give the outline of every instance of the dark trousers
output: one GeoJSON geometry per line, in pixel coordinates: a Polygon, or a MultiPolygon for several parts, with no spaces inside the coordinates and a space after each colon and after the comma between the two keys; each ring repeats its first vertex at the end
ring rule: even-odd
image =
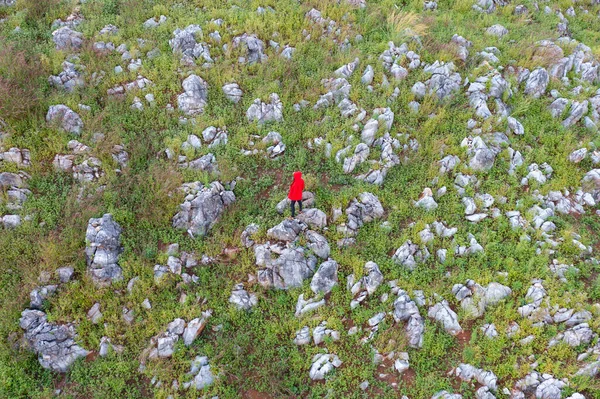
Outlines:
{"type": "Polygon", "coordinates": [[[298,203],[299,205],[299,209],[301,213],[302,209],[302,202],[301,200],[295,201],[297,200],[291,200],[290,204],[291,214],[292,217],[295,217],[295,203],[298,203]]]}

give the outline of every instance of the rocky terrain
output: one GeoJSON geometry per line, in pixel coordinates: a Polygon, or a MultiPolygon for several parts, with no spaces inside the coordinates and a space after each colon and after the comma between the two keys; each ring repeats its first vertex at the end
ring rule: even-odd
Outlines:
{"type": "Polygon", "coordinates": [[[600,135],[600,3],[596,1],[413,0],[253,1],[88,0],[0,0],[0,398],[246,398],[575,399],[600,397],[600,135]],[[290,219],[287,190],[296,169],[304,173],[303,212],[290,219]]]}

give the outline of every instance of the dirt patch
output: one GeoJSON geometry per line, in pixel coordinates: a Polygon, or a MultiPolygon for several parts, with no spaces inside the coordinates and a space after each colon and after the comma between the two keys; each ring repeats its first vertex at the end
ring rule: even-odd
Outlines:
{"type": "Polygon", "coordinates": [[[98,352],[94,351],[90,351],[92,352],[89,352],[85,359],[85,362],[93,362],[98,356],[99,355],[98,352]]]}
{"type": "Polygon", "coordinates": [[[253,389],[250,389],[242,394],[242,398],[245,399],[273,399],[271,398],[273,397],[266,393],[257,391],[253,389]]]}
{"type": "Polygon", "coordinates": [[[385,359],[376,369],[375,377],[380,381],[384,382],[392,387],[397,388],[399,384],[400,380],[399,375],[394,368],[394,360],[389,359],[385,359]]]}
{"type": "Polygon", "coordinates": [[[412,369],[410,368],[406,370],[401,374],[401,380],[404,386],[409,387],[410,387],[414,386],[416,378],[416,372],[412,369]]]}
{"type": "Polygon", "coordinates": [[[240,251],[240,248],[236,247],[228,247],[223,250],[223,255],[229,259],[235,259],[240,251]]]}
{"type": "Polygon", "coordinates": [[[471,341],[472,332],[469,328],[468,330],[465,329],[456,336],[458,343],[458,347],[462,353],[463,348],[471,341]]]}

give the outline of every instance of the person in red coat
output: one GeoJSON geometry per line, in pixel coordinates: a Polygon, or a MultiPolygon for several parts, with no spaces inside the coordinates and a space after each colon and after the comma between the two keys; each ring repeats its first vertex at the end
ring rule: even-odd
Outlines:
{"type": "Polygon", "coordinates": [[[289,191],[288,198],[290,201],[291,215],[293,219],[295,216],[295,203],[297,202],[299,205],[299,212],[302,213],[302,201],[303,191],[305,186],[304,181],[302,178],[302,173],[299,171],[293,173],[293,180],[289,191]]]}

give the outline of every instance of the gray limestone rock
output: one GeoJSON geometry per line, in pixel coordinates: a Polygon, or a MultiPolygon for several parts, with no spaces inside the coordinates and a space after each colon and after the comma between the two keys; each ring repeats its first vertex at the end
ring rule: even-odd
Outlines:
{"type": "Polygon", "coordinates": [[[227,191],[219,182],[215,181],[208,186],[205,186],[198,182],[184,184],[183,191],[187,194],[184,203],[180,205],[180,211],[173,218],[173,227],[180,229],[185,229],[192,237],[201,236],[205,236],[212,227],[219,219],[227,207],[235,201],[235,196],[232,191],[227,191]]]}
{"type": "Polygon", "coordinates": [[[242,35],[238,36],[233,39],[232,44],[234,48],[238,47],[243,46],[247,52],[246,58],[247,64],[253,64],[259,62],[259,63],[267,59],[267,57],[264,53],[265,45],[263,41],[259,39],[254,35],[248,35],[246,32],[242,35]]]}
{"type": "Polygon", "coordinates": [[[310,286],[312,291],[316,294],[320,293],[325,294],[329,293],[334,286],[338,284],[338,264],[334,260],[330,259],[321,264],[318,268],[312,279],[310,286]]]}
{"type": "Polygon", "coordinates": [[[47,315],[39,310],[34,310],[28,309],[23,311],[20,320],[20,326],[25,332],[25,338],[32,349],[38,356],[38,361],[44,368],[63,373],[67,371],[72,364],[79,358],[87,356],[89,352],[78,345],[75,341],[77,337],[73,325],[60,325],[47,322],[47,315]]]}
{"type": "Polygon", "coordinates": [[[227,99],[234,103],[238,103],[241,99],[243,94],[243,91],[242,91],[237,83],[228,83],[228,84],[223,85],[222,90],[224,94],[227,99]]]}
{"type": "Polygon", "coordinates": [[[342,364],[341,360],[339,359],[337,355],[328,354],[324,354],[320,353],[315,355],[312,360],[312,364],[309,373],[310,378],[313,380],[324,380],[326,375],[342,364]]]}
{"type": "Polygon", "coordinates": [[[328,259],[330,252],[330,247],[325,237],[312,230],[305,231],[305,236],[307,240],[307,247],[317,256],[322,259],[328,259]]]}
{"type": "Polygon", "coordinates": [[[276,93],[272,93],[270,96],[270,103],[264,103],[259,98],[255,99],[252,105],[248,109],[246,113],[247,120],[250,122],[257,122],[261,124],[272,122],[279,122],[283,121],[283,105],[276,93]]]}
{"type": "Polygon", "coordinates": [[[76,135],[80,135],[83,128],[83,122],[80,116],[68,107],[62,104],[50,106],[50,107],[46,116],[46,121],[51,124],[55,124],[63,130],[76,135]]]}
{"type": "Polygon", "coordinates": [[[235,286],[230,296],[229,301],[231,303],[239,310],[248,310],[257,304],[257,298],[255,294],[249,294],[244,288],[243,284],[241,283],[235,286]]]}
{"type": "Polygon", "coordinates": [[[463,331],[460,325],[456,314],[449,306],[448,301],[443,301],[438,303],[429,309],[428,316],[432,318],[441,323],[446,331],[452,335],[456,335],[463,331]]]}
{"type": "Polygon", "coordinates": [[[304,209],[303,212],[297,215],[296,219],[312,228],[316,228],[321,229],[327,225],[327,221],[326,214],[322,211],[316,208],[311,208],[309,209],[304,209]]]}
{"type": "Polygon", "coordinates": [[[64,26],[52,32],[52,34],[54,43],[57,50],[78,50],[82,47],[83,43],[83,35],[79,32],[77,32],[66,26],[64,26]]]}
{"type": "Polygon", "coordinates": [[[546,88],[549,82],[549,76],[547,71],[543,68],[538,68],[529,74],[526,82],[525,91],[524,89],[525,94],[533,96],[534,98],[538,98],[545,93],[546,88]]]}
{"type": "Polygon", "coordinates": [[[280,256],[272,264],[273,286],[277,289],[285,289],[302,286],[304,280],[312,276],[315,270],[316,264],[316,257],[312,256],[306,257],[304,248],[300,247],[298,248],[287,248],[283,250],[280,256]]]}
{"type": "Polygon", "coordinates": [[[267,233],[267,237],[277,240],[282,241],[290,242],[295,240],[298,236],[306,227],[303,223],[295,219],[284,219],[282,222],[268,230],[267,233]]]}
{"type": "Polygon", "coordinates": [[[207,102],[208,96],[208,85],[203,79],[196,75],[192,74],[181,83],[185,93],[180,94],[177,99],[178,107],[181,111],[187,115],[194,115],[202,113],[207,102]]]}
{"type": "Polygon", "coordinates": [[[99,218],[91,218],[88,223],[86,234],[86,256],[89,273],[96,284],[100,286],[107,286],[113,281],[122,279],[122,270],[118,264],[118,257],[122,250],[120,241],[120,237],[122,230],[119,224],[115,222],[110,214],[106,214],[99,218]]]}

